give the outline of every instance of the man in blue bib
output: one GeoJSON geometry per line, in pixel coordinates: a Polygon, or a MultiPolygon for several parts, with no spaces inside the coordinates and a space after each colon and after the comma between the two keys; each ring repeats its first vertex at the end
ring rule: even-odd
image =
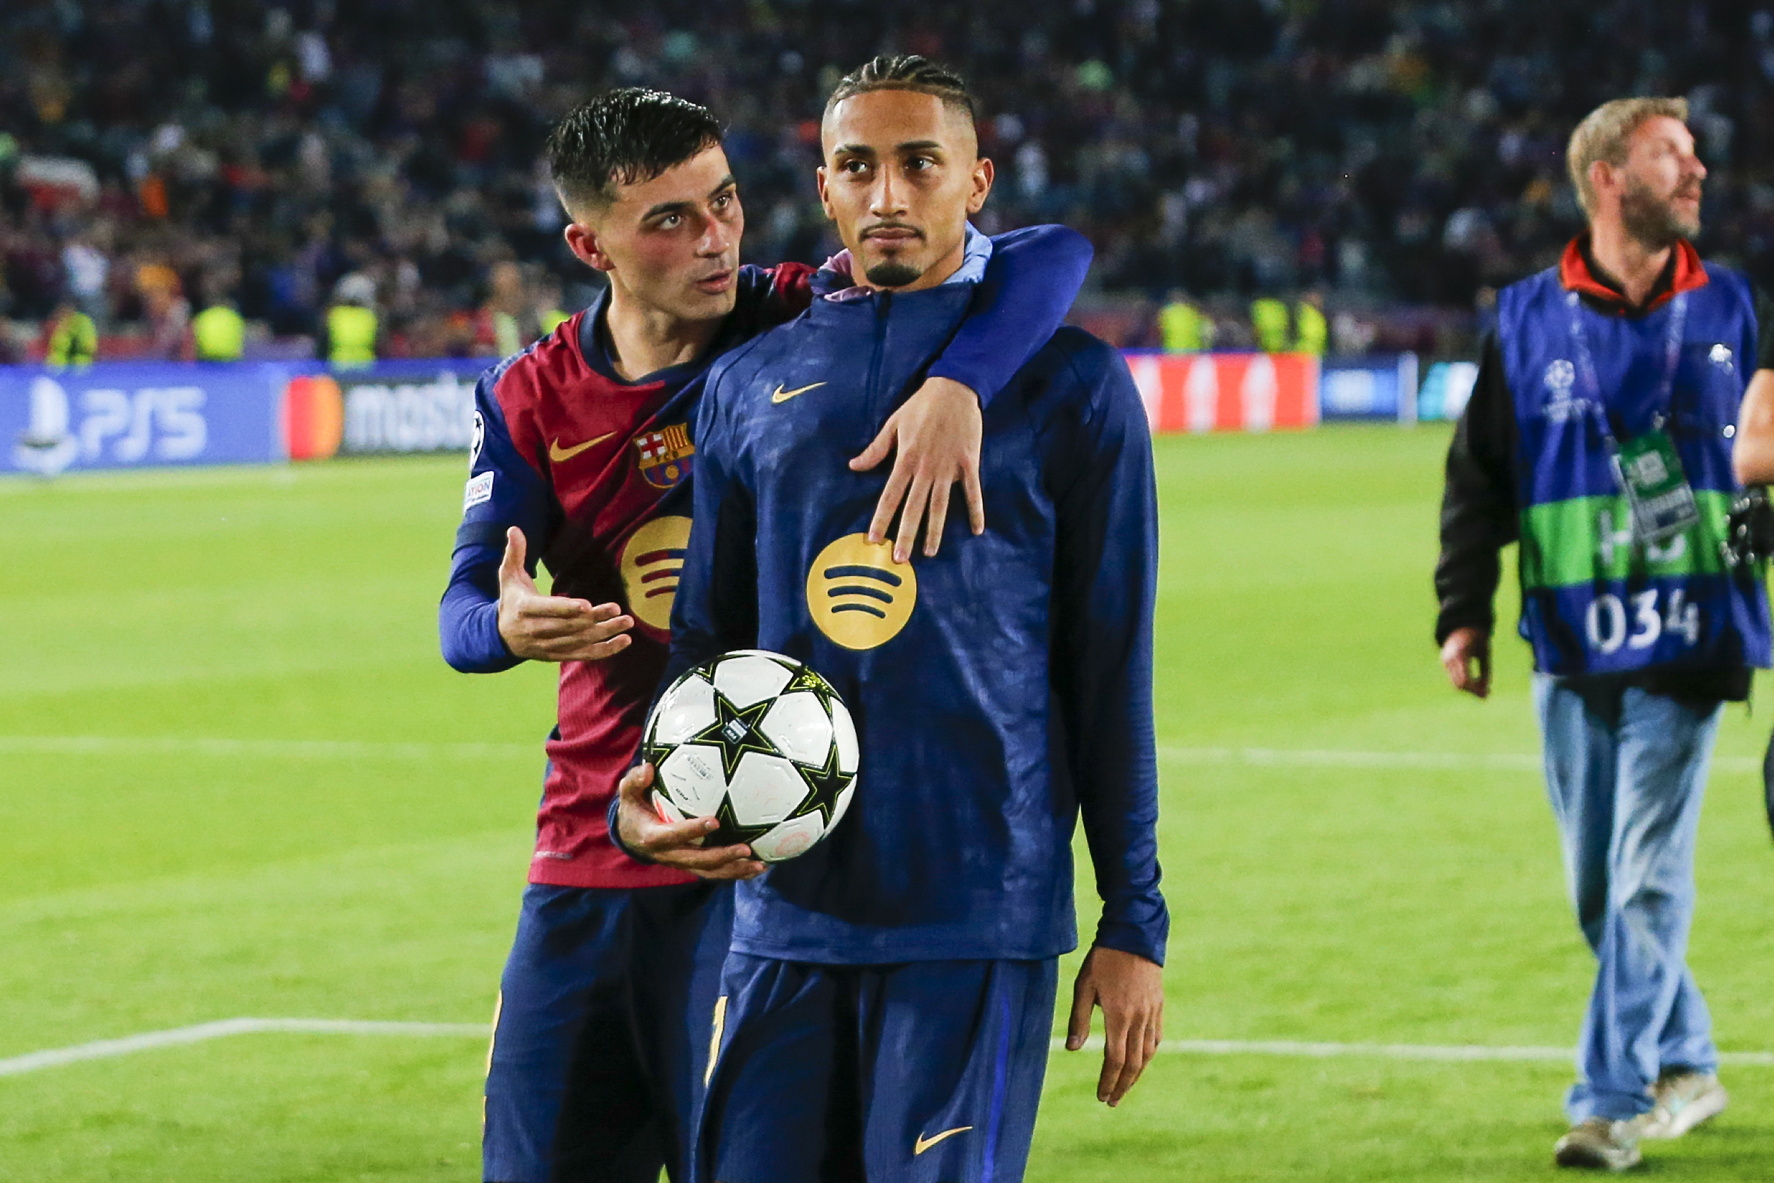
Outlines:
{"type": "Polygon", "coordinates": [[[1559,1165],[1621,1170],[1638,1163],[1640,1138],[1679,1136],[1725,1107],[1707,1007],[1684,960],[1693,907],[1693,852],[1704,783],[1723,702],[1747,699],[1752,668],[1770,665],[1769,609],[1758,564],[1734,561],[1722,545],[1737,484],[1730,459],[1739,406],[1751,373],[1771,366],[1756,293],[1742,274],[1701,261],[1693,246],[1704,176],[1680,98],[1610,101],[1585,118],[1571,138],[1567,164],[1590,226],[1555,267],[1504,289],[1475,390],[1450,447],[1436,578],[1443,663],[1455,687],[1483,698],[1489,691],[1489,642],[1500,547],[1518,540],[1522,604],[1520,631],[1534,649],[1533,691],[1544,740],[1545,769],[1578,921],[1599,965],[1578,1048],[1579,1078],[1565,1101],[1573,1126],[1555,1148],[1559,1165]]]}

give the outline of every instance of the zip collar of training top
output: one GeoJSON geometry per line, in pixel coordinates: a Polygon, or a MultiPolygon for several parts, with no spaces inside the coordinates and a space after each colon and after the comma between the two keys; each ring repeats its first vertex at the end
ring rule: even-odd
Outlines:
{"type": "Polygon", "coordinates": [[[1559,265],[1559,280],[1565,289],[1579,294],[1593,309],[1616,316],[1639,317],[1654,311],[1676,295],[1705,286],[1709,279],[1696,249],[1685,239],[1678,240],[1672,249],[1671,257],[1642,305],[1633,305],[1627,298],[1621,285],[1595,262],[1590,247],[1590,236],[1586,233],[1572,240],[1566,247],[1559,265]]]}
{"type": "MultiPolygon", "coordinates": [[[[955,284],[980,282],[994,249],[993,239],[977,231],[970,223],[965,226],[964,258],[959,268],[938,287],[955,284]]],[[[820,293],[823,299],[836,302],[864,299],[878,290],[857,284],[837,290],[820,293]]],[[[829,273],[822,271],[818,279],[829,273]]]]}

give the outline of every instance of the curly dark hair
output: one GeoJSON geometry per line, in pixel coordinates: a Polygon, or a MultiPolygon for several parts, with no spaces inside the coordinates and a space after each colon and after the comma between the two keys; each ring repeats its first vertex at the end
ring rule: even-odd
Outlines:
{"type": "Polygon", "coordinates": [[[546,142],[546,155],[554,187],[570,213],[589,205],[606,204],[614,199],[614,185],[648,181],[722,141],[723,126],[707,108],[666,92],[637,88],[621,88],[607,91],[574,108],[554,127],[546,142]]]}
{"type": "Polygon", "coordinates": [[[839,103],[856,95],[877,90],[904,90],[933,95],[953,109],[965,113],[970,121],[977,118],[975,101],[966,83],[959,74],[920,55],[895,55],[881,54],[840,79],[829,96],[825,108],[828,112],[839,103]]]}

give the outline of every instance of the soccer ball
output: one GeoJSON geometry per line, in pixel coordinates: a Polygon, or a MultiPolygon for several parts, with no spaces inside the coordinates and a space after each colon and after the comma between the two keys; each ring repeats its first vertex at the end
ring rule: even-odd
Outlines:
{"type": "Polygon", "coordinates": [[[669,685],[650,715],[644,734],[643,757],[655,767],[654,809],[668,822],[713,816],[722,824],[703,841],[709,847],[745,843],[765,862],[780,862],[800,855],[824,838],[844,815],[854,795],[860,748],[851,716],[836,692],[820,675],[792,658],[762,650],[733,651],[691,669],[669,685]]]}

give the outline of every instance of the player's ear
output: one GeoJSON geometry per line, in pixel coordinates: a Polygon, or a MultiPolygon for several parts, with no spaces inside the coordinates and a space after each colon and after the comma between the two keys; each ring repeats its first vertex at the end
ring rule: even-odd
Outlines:
{"type": "Polygon", "coordinates": [[[978,213],[985,203],[995,177],[995,167],[991,159],[983,156],[977,159],[972,170],[971,185],[967,206],[969,215],[978,213]]]}
{"type": "Polygon", "coordinates": [[[828,196],[827,183],[828,174],[826,165],[822,164],[816,168],[816,185],[821,205],[828,220],[836,221],[836,216],[828,196]]]}
{"type": "Polygon", "coordinates": [[[572,253],[585,264],[599,271],[607,272],[614,269],[614,263],[604,251],[594,230],[577,221],[572,221],[564,228],[563,236],[572,253]]]}

